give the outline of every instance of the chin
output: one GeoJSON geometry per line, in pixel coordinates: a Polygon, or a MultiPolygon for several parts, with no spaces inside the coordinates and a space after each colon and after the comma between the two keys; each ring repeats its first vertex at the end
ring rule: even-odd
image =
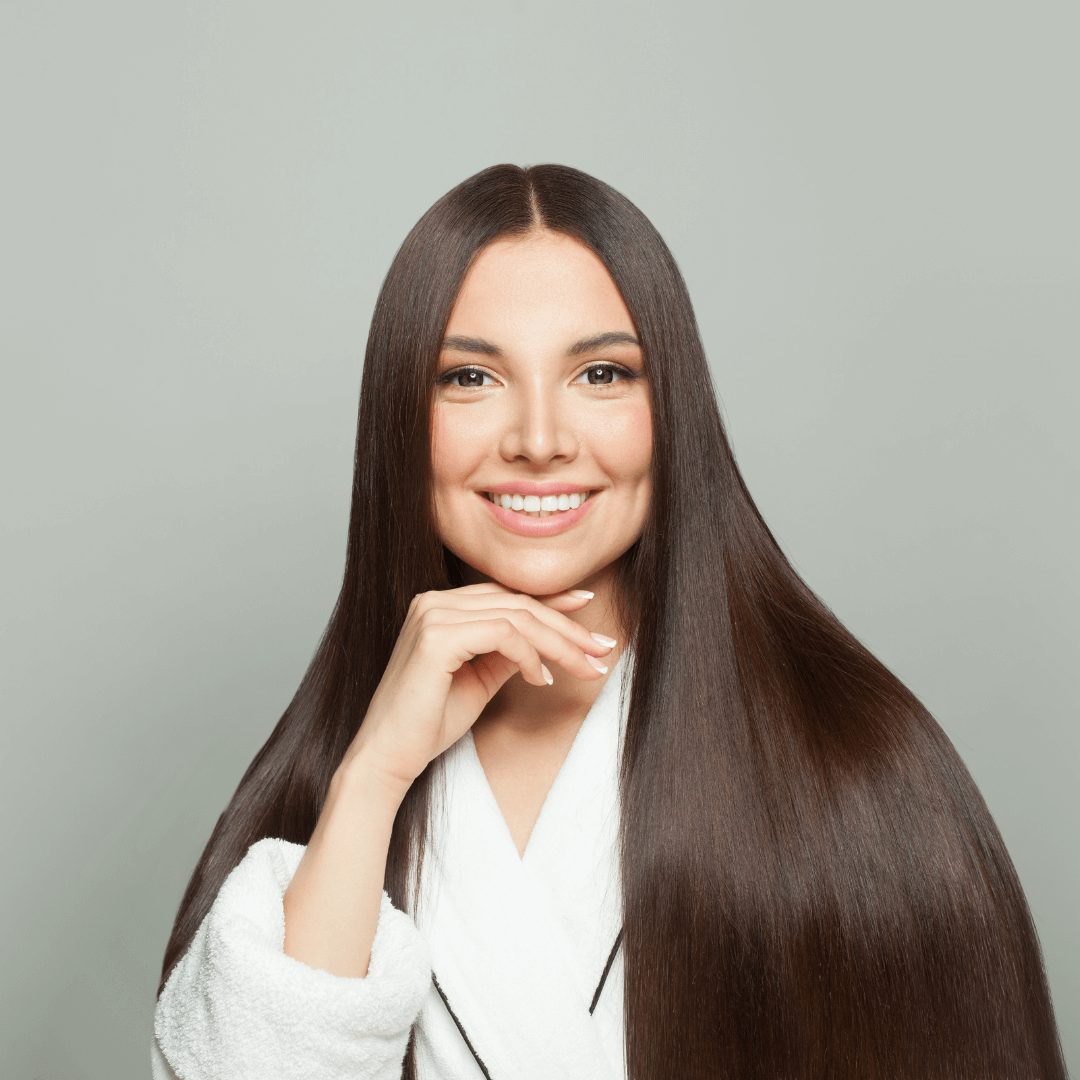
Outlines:
{"type": "Polygon", "coordinates": [[[458,556],[461,561],[472,568],[485,580],[491,580],[513,591],[533,596],[545,596],[575,588],[595,571],[596,567],[573,565],[549,565],[525,559],[515,564],[507,563],[486,564],[481,560],[466,560],[458,556]]]}
{"type": "Polygon", "coordinates": [[[559,573],[552,571],[542,571],[519,568],[512,570],[508,568],[505,573],[487,575],[510,590],[533,596],[545,596],[571,589],[577,586],[585,575],[559,573]]]}

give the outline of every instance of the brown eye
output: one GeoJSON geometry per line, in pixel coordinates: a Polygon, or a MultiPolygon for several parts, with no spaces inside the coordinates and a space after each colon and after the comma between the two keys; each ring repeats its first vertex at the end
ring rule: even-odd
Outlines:
{"type": "Polygon", "coordinates": [[[608,385],[627,377],[627,371],[613,364],[603,363],[588,366],[575,380],[575,382],[593,385],[608,385]]]}
{"type": "Polygon", "coordinates": [[[438,381],[443,385],[450,385],[465,388],[479,388],[494,385],[494,379],[489,373],[477,368],[462,368],[448,372],[440,377],[438,381]]]}

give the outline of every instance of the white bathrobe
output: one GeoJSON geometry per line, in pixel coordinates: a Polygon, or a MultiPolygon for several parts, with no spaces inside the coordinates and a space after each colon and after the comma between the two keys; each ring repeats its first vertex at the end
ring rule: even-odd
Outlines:
{"type": "Polygon", "coordinates": [[[303,854],[303,847],[270,838],[254,845],[228,879],[162,993],[155,1017],[153,1080],[398,1080],[410,1030],[415,1023],[418,1073],[425,1080],[617,1080],[623,1076],[622,957],[618,948],[592,1013],[591,1005],[621,930],[621,905],[617,859],[618,809],[617,772],[624,713],[620,662],[587,716],[544,805],[521,859],[477,758],[470,733],[445,754],[444,786],[435,790],[431,855],[425,862],[416,920],[394,908],[384,895],[367,977],[342,979],[285,956],[282,896],[303,854]]]}

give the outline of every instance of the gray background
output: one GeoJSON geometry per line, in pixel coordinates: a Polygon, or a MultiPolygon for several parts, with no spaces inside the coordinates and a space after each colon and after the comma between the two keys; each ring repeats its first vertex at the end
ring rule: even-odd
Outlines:
{"type": "Polygon", "coordinates": [[[1078,355],[1078,6],[1074,3],[923,0],[899,2],[520,3],[39,2],[0,2],[0,334],[3,451],[2,926],[0,937],[0,1074],[5,1078],[145,1078],[157,968],[181,890],[222,806],[296,687],[334,600],[342,567],[360,357],[375,294],[396,247],[427,205],[459,180],[496,161],[572,163],[616,185],[652,217],[678,257],[694,297],[736,450],[751,490],[795,565],[856,633],[913,687],[943,723],[979,782],[1013,855],[1039,927],[1068,1055],[1080,1067],[1080,938],[1077,931],[1078,355]]]}

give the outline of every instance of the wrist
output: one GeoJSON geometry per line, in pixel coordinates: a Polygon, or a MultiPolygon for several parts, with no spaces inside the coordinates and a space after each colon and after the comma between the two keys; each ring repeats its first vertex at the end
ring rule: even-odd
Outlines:
{"type": "Polygon", "coordinates": [[[412,781],[390,770],[373,750],[362,748],[346,756],[336,771],[331,782],[331,793],[337,795],[362,794],[368,798],[372,798],[392,809],[395,814],[410,786],[412,781]]]}

